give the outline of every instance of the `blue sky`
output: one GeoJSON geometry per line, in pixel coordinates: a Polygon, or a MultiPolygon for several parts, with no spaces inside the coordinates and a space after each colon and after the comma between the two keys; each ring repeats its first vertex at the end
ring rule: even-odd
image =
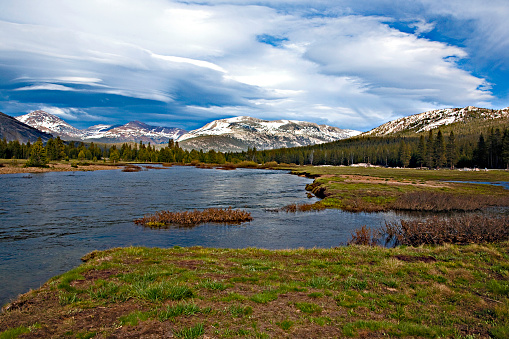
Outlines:
{"type": "Polygon", "coordinates": [[[369,1],[357,0],[279,1],[219,0],[215,1],[123,0],[45,0],[0,0],[0,111],[15,117],[40,108],[55,114],[77,127],[83,128],[99,123],[120,124],[137,119],[150,124],[195,129],[215,119],[244,115],[270,120],[285,119],[309,121],[365,131],[396,118],[438,108],[473,106],[501,109],[509,105],[509,2],[505,0],[478,1],[474,0],[387,0],[369,1]]]}

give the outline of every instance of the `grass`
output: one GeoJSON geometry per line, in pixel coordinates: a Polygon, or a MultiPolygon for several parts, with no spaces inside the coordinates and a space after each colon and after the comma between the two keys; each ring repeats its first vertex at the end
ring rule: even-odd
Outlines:
{"type": "Polygon", "coordinates": [[[238,224],[252,220],[251,213],[241,210],[235,210],[230,207],[225,209],[217,208],[209,208],[202,211],[197,210],[191,211],[176,212],[166,211],[161,211],[157,212],[153,215],[148,215],[134,221],[137,224],[149,227],[166,227],[171,225],[192,226],[204,223],[219,223],[238,224]]]}
{"type": "Polygon", "coordinates": [[[468,183],[449,182],[452,181],[483,182],[509,181],[509,172],[500,170],[473,172],[454,170],[435,170],[375,168],[327,167],[317,167],[305,166],[297,169],[292,167],[292,173],[307,176],[315,179],[312,184],[307,185],[306,189],[323,200],[313,204],[298,206],[288,206],[283,209],[288,212],[295,212],[328,208],[336,208],[354,212],[374,212],[392,210],[423,211],[435,212],[458,211],[470,211],[477,210],[492,206],[509,206],[509,192],[501,187],[468,183]]]}
{"type": "Polygon", "coordinates": [[[94,252],[84,257],[85,262],[76,269],[50,280],[40,288],[19,297],[0,316],[0,338],[15,337],[23,333],[36,337],[119,337],[151,333],[156,336],[169,335],[182,338],[213,337],[221,338],[242,337],[274,338],[279,337],[396,337],[507,338],[509,326],[509,241],[499,243],[387,248],[355,245],[328,249],[298,249],[288,250],[188,248],[177,247],[168,249],[133,247],[94,252]]]}

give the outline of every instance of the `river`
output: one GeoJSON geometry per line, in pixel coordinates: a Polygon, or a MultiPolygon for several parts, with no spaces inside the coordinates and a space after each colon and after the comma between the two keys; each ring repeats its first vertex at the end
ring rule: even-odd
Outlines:
{"type": "Polygon", "coordinates": [[[91,251],[123,246],[171,247],[176,245],[227,248],[257,247],[269,249],[331,247],[347,244],[353,230],[364,225],[379,227],[386,221],[394,221],[401,218],[394,213],[351,213],[334,210],[289,214],[268,211],[290,204],[313,202],[316,198],[308,199],[304,187],[313,180],[281,171],[244,169],[225,171],[176,166],[170,168],[149,170],[138,172],[123,172],[119,170],[87,172],[54,172],[39,174],[12,174],[0,176],[0,306],[30,289],[37,288],[51,277],[65,272],[79,265],[81,257],[91,251]],[[207,224],[191,228],[150,229],[135,225],[132,220],[163,209],[176,211],[230,206],[250,211],[254,221],[234,226],[207,224]]]}

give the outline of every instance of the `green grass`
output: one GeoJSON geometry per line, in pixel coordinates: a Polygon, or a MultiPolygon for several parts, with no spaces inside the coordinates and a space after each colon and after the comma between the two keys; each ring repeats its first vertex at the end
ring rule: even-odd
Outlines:
{"type": "Polygon", "coordinates": [[[201,337],[204,333],[204,328],[203,324],[200,323],[192,327],[185,328],[178,330],[174,332],[175,337],[180,338],[187,339],[191,339],[201,337]]]}
{"type": "MultiPolygon", "coordinates": [[[[424,192],[454,195],[457,199],[474,200],[478,199],[481,204],[485,202],[483,196],[490,197],[489,204],[509,205],[508,192],[504,188],[487,185],[480,185],[468,183],[448,183],[452,181],[484,182],[509,181],[509,172],[500,170],[472,172],[453,170],[434,170],[384,168],[322,167],[303,166],[298,168],[291,168],[293,174],[304,174],[317,179],[306,188],[316,194],[324,189],[326,193],[324,199],[315,203],[316,207],[334,208],[352,211],[379,211],[395,209],[400,209],[407,204],[407,194],[424,192]]],[[[453,204],[459,208],[467,205],[460,202],[453,204]]]]}
{"type": "Polygon", "coordinates": [[[28,332],[33,336],[73,337],[90,335],[120,337],[128,332],[139,333],[172,333],[175,337],[190,338],[203,336],[223,338],[240,337],[287,337],[292,335],[306,337],[409,337],[435,338],[442,337],[465,338],[469,336],[505,338],[509,330],[509,242],[494,244],[451,245],[391,248],[356,246],[316,249],[268,250],[250,248],[244,249],[185,248],[179,247],[167,249],[133,247],[96,252],[85,257],[86,262],[76,269],[52,279],[39,289],[21,296],[10,310],[0,314],[0,332],[4,339],[28,332]],[[436,258],[433,262],[401,260],[397,258],[436,258]]]}

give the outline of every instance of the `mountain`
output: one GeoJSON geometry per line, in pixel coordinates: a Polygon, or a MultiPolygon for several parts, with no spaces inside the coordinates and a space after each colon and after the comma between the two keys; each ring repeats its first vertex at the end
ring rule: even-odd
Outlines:
{"type": "Polygon", "coordinates": [[[205,150],[214,149],[220,151],[243,151],[255,147],[259,150],[312,145],[334,141],[351,137],[360,134],[361,132],[307,122],[288,120],[267,121],[250,117],[241,116],[233,118],[212,121],[201,128],[187,133],[177,140],[183,149],[201,149],[205,150]]]}
{"type": "Polygon", "coordinates": [[[22,143],[26,143],[29,141],[33,143],[40,137],[44,142],[50,139],[53,135],[39,131],[39,130],[19,121],[12,117],[7,115],[0,112],[0,139],[4,138],[8,141],[12,141],[17,140],[22,143]]]}
{"type": "Polygon", "coordinates": [[[401,118],[391,121],[362,134],[362,136],[376,136],[399,135],[424,132],[441,127],[453,125],[461,125],[460,127],[464,132],[468,132],[467,130],[477,129],[501,122],[507,123],[509,118],[509,108],[497,110],[469,106],[464,108],[453,108],[434,110],[401,118]]]}
{"type": "Polygon", "coordinates": [[[81,130],[78,129],[72,126],[60,118],[54,115],[48,113],[42,110],[37,110],[28,114],[16,117],[17,120],[37,129],[44,132],[50,133],[56,136],[61,136],[61,138],[71,140],[80,140],[82,134],[81,130]]]}
{"type": "Polygon", "coordinates": [[[65,140],[112,143],[135,142],[141,141],[145,143],[151,142],[153,144],[163,144],[167,143],[169,139],[177,139],[187,132],[179,128],[151,126],[138,121],[130,122],[124,125],[96,125],[82,130],[74,127],[60,118],[56,116],[41,110],[37,110],[25,115],[16,117],[17,120],[42,131],[48,132],[65,140]]]}
{"type": "Polygon", "coordinates": [[[186,133],[184,129],[169,127],[151,126],[138,121],[133,121],[121,126],[106,127],[105,124],[103,129],[98,128],[99,126],[93,126],[88,129],[91,134],[83,136],[85,140],[110,143],[129,142],[139,142],[157,144],[167,144],[169,139],[173,139],[175,140],[186,133]]]}

